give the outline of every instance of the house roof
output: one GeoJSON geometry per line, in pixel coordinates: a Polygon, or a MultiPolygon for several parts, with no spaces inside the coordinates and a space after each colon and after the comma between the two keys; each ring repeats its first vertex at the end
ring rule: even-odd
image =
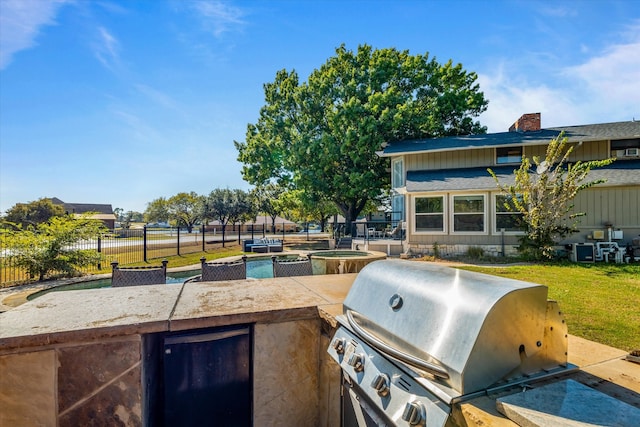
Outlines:
{"type": "Polygon", "coordinates": [[[69,213],[76,214],[82,214],[88,212],[96,212],[100,214],[113,214],[112,204],[99,204],[77,203],[67,203],[55,197],[50,199],[54,205],[55,204],[62,205],[65,211],[69,213]]]}
{"type": "MultiPolygon", "coordinates": [[[[479,167],[475,168],[468,168],[437,170],[407,171],[406,188],[407,192],[436,192],[474,190],[490,190],[497,189],[497,185],[494,179],[488,172],[486,167],[479,167]]],[[[588,176],[588,181],[606,179],[606,186],[640,185],[640,160],[632,160],[628,161],[617,161],[608,166],[591,170],[588,176]]],[[[514,181],[514,171],[518,167],[512,166],[491,167],[502,185],[512,185],[514,181]]]]}
{"type": "Polygon", "coordinates": [[[570,142],[610,140],[640,138],[640,121],[620,122],[547,128],[538,131],[518,132],[506,132],[476,135],[458,136],[415,140],[397,141],[389,143],[382,151],[380,157],[389,157],[404,154],[415,154],[425,152],[432,152],[469,149],[488,148],[515,145],[544,145],[564,131],[566,136],[570,142]]]}

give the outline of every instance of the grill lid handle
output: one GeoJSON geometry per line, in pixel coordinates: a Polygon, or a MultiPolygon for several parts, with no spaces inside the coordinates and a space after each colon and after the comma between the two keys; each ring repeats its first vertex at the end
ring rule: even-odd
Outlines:
{"type": "Polygon", "coordinates": [[[409,365],[423,370],[437,377],[445,379],[449,379],[449,374],[444,368],[412,355],[399,350],[387,344],[372,334],[367,331],[361,326],[357,322],[354,318],[351,310],[346,310],[346,317],[350,326],[351,326],[355,333],[368,344],[380,351],[409,365]]]}

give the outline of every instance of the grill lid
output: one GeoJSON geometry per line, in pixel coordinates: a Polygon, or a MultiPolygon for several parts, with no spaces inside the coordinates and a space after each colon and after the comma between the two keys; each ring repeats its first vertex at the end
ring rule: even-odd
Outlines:
{"type": "Polygon", "coordinates": [[[484,389],[503,378],[540,350],[543,342],[548,290],[545,286],[435,265],[423,262],[386,260],[368,264],[357,276],[344,302],[344,313],[352,328],[365,340],[377,340],[379,345],[392,347],[392,356],[433,375],[441,382],[463,394],[484,389]]]}

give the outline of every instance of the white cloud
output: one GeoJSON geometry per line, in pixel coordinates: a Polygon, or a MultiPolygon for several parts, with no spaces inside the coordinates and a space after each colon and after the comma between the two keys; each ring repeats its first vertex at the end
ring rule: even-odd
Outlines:
{"type": "Polygon", "coordinates": [[[542,127],[549,127],[598,123],[629,120],[640,117],[640,24],[635,24],[635,31],[629,31],[635,38],[609,46],[580,64],[567,66],[555,71],[550,67],[541,71],[548,74],[541,79],[548,83],[532,83],[533,79],[540,81],[540,71],[515,67],[521,64],[504,63],[496,67],[494,71],[485,73],[478,73],[480,87],[489,101],[488,110],[480,116],[481,123],[488,127],[489,132],[504,132],[521,114],[539,112],[542,116],[542,127]],[[533,71],[539,75],[530,77],[526,76],[533,71]]]}
{"type": "Polygon", "coordinates": [[[97,59],[108,69],[113,70],[119,66],[120,60],[119,54],[120,48],[120,44],[117,38],[110,33],[105,27],[98,27],[98,37],[94,44],[94,53],[97,59]]]}
{"type": "Polygon", "coordinates": [[[573,79],[579,88],[583,88],[582,97],[588,105],[583,106],[586,110],[594,114],[598,111],[605,110],[610,116],[617,116],[619,120],[630,120],[633,116],[640,117],[640,40],[633,43],[615,45],[608,48],[601,56],[595,57],[580,65],[569,67],[563,71],[566,79],[573,79]]]}
{"type": "Polygon", "coordinates": [[[215,1],[199,0],[191,3],[192,7],[199,15],[202,19],[207,30],[213,33],[215,37],[219,37],[224,33],[244,25],[243,17],[245,13],[242,9],[230,5],[221,1],[213,0],[215,1]]]}
{"type": "Polygon", "coordinates": [[[2,12],[0,16],[0,70],[5,69],[11,62],[15,54],[22,50],[28,49],[37,45],[36,39],[42,27],[48,25],[56,25],[55,16],[60,7],[70,0],[2,0],[2,12]]]}

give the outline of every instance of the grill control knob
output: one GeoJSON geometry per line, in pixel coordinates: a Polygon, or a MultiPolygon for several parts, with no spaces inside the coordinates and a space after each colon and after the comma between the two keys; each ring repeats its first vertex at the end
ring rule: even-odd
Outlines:
{"type": "Polygon", "coordinates": [[[413,426],[420,425],[424,425],[426,418],[426,411],[424,406],[421,402],[417,401],[413,401],[406,404],[404,411],[402,415],[402,419],[408,422],[408,424],[413,426]]]}
{"type": "Polygon", "coordinates": [[[374,378],[371,383],[371,387],[375,389],[379,395],[383,397],[388,395],[390,390],[390,383],[389,378],[386,374],[382,373],[378,373],[374,378]]]}
{"type": "Polygon", "coordinates": [[[364,370],[364,357],[362,354],[358,353],[352,353],[347,362],[348,364],[349,365],[353,367],[356,372],[360,372],[364,370]]]}
{"type": "Polygon", "coordinates": [[[345,342],[346,342],[345,338],[335,338],[332,343],[332,346],[335,351],[339,354],[343,354],[345,349],[345,342]]]}

